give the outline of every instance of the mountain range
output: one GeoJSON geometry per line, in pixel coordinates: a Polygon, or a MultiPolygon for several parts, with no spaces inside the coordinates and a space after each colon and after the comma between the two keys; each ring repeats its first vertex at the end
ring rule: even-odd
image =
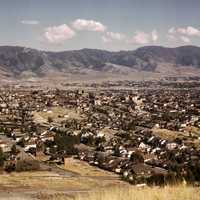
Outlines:
{"type": "Polygon", "coordinates": [[[85,75],[89,76],[102,74],[102,76],[107,74],[127,77],[132,74],[142,73],[147,74],[155,74],[158,76],[169,76],[173,75],[180,76],[200,76],[200,47],[192,46],[183,46],[175,48],[169,48],[158,46],[150,46],[142,47],[132,51],[123,51],[115,52],[93,49],[85,49],[70,51],[56,52],[42,51],[29,48],[14,46],[0,46],[0,75],[1,79],[15,79],[17,80],[24,79],[54,77],[59,77],[85,75]]]}

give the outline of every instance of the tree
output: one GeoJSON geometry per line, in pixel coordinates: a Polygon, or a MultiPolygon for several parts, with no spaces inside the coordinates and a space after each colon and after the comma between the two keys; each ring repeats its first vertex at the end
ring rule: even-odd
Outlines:
{"type": "Polygon", "coordinates": [[[11,131],[7,128],[4,129],[5,134],[7,137],[11,137],[11,131]]]}
{"type": "Polygon", "coordinates": [[[65,134],[61,134],[57,133],[55,137],[55,142],[58,147],[58,151],[60,152],[64,152],[68,155],[75,155],[77,152],[75,148],[74,147],[75,144],[79,144],[80,143],[80,139],[79,136],[72,136],[65,134]]]}
{"type": "Polygon", "coordinates": [[[16,145],[13,145],[11,149],[11,154],[16,155],[17,154],[17,150],[16,145]]]}
{"type": "Polygon", "coordinates": [[[5,160],[4,154],[2,148],[0,148],[0,167],[3,167],[4,165],[4,158],[5,160]]]}
{"type": "Polygon", "coordinates": [[[47,120],[49,122],[47,123],[52,123],[53,121],[52,117],[49,116],[47,120]]]}

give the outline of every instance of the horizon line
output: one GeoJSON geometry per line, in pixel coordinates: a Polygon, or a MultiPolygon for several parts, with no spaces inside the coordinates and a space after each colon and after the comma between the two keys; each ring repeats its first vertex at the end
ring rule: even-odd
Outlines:
{"type": "Polygon", "coordinates": [[[88,47],[78,49],[64,50],[50,50],[50,51],[42,49],[25,46],[17,45],[0,45],[0,48],[4,47],[8,47],[23,48],[35,50],[39,51],[56,53],[63,52],[82,51],[80,50],[96,50],[100,51],[115,52],[126,52],[135,51],[142,48],[152,47],[156,47],[169,49],[173,49],[185,47],[189,47],[200,48],[200,46],[196,45],[182,45],[173,47],[169,47],[164,45],[147,45],[143,46],[130,50],[115,50],[117,51],[104,49],[96,48],[86,48],[88,47]]]}

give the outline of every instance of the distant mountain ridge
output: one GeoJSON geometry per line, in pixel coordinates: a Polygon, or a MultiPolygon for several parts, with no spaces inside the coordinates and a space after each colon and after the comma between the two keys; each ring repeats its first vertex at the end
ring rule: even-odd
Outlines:
{"type": "Polygon", "coordinates": [[[194,69],[194,75],[200,75],[200,47],[192,46],[185,46],[174,48],[169,48],[158,46],[150,46],[142,47],[132,51],[126,51],[112,52],[104,50],[90,49],[85,49],[70,51],[54,52],[42,51],[29,48],[14,46],[0,46],[0,75],[3,77],[17,78],[18,79],[27,75],[29,77],[45,77],[51,74],[59,74],[64,76],[66,74],[85,74],[106,72],[120,74],[132,73],[140,71],[164,74],[169,73],[187,71],[187,67],[192,74],[194,69]]]}

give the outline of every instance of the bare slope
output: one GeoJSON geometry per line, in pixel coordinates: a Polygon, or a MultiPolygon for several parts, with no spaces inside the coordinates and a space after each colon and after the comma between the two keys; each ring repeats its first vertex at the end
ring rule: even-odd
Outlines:
{"type": "Polygon", "coordinates": [[[85,49],[73,51],[55,52],[47,52],[23,47],[5,46],[0,46],[0,77],[7,79],[24,79],[50,77],[52,76],[57,77],[66,77],[70,75],[82,76],[88,75],[92,77],[99,76],[105,76],[106,73],[119,76],[133,75],[134,80],[134,74],[150,72],[157,76],[158,75],[163,76],[174,75],[181,76],[179,75],[193,76],[191,75],[200,76],[200,48],[193,46],[186,46],[174,48],[168,48],[157,46],[151,46],[143,47],[133,51],[127,51],[111,52],[102,50],[90,49],[85,49]]]}

